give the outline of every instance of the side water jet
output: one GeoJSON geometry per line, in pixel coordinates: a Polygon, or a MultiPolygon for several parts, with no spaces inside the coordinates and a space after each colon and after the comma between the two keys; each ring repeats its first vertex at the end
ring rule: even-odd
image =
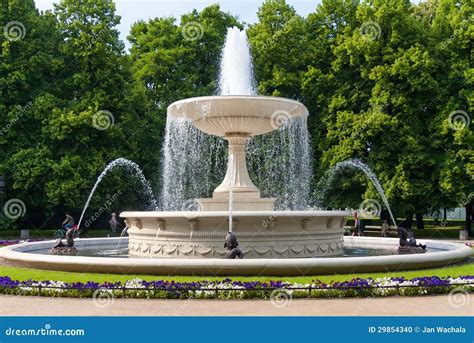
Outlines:
{"type": "Polygon", "coordinates": [[[155,210],[157,205],[154,195],[149,182],[145,177],[142,171],[138,165],[132,161],[124,158],[118,158],[107,165],[97,179],[92,189],[86,202],[80,217],[77,228],[79,229],[86,211],[93,196],[98,186],[104,177],[112,170],[117,167],[124,167],[128,170],[132,171],[141,183],[143,187],[144,194],[147,198],[149,202],[149,208],[155,210]]]}
{"type": "Polygon", "coordinates": [[[397,224],[388,201],[385,194],[384,190],[374,172],[364,163],[358,159],[352,159],[344,161],[338,163],[328,171],[324,177],[320,181],[318,185],[319,191],[317,195],[318,202],[321,203],[322,199],[331,185],[340,172],[345,169],[350,168],[361,170],[373,184],[381,198],[390,215],[391,219],[395,226],[397,226],[397,224]]]}

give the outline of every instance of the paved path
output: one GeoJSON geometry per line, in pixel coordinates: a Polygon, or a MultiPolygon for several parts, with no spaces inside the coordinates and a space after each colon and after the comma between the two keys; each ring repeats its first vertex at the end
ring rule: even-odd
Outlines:
{"type": "Polygon", "coordinates": [[[38,297],[20,296],[0,296],[0,316],[23,316],[27,315],[50,316],[182,316],[186,315],[195,316],[329,316],[396,316],[400,315],[423,316],[474,316],[474,293],[455,300],[459,307],[455,307],[451,304],[453,299],[446,296],[366,298],[328,299],[295,299],[288,303],[275,305],[269,300],[233,300],[229,301],[211,300],[157,300],[135,299],[106,299],[101,302],[91,299],[38,297]]]}

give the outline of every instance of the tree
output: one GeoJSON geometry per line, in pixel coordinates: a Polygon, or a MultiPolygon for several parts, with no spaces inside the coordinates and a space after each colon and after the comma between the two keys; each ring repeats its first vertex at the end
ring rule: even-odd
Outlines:
{"type": "Polygon", "coordinates": [[[472,237],[472,212],[474,193],[474,153],[472,149],[474,145],[474,135],[472,131],[472,115],[474,107],[474,76],[472,42],[473,33],[472,18],[474,14],[474,8],[471,4],[453,0],[441,0],[431,23],[434,34],[434,48],[437,54],[438,65],[442,73],[438,74],[438,81],[443,89],[442,100],[437,105],[437,114],[431,124],[431,132],[430,139],[436,140],[443,152],[442,156],[443,160],[440,169],[440,177],[438,186],[446,196],[446,202],[454,207],[465,207],[466,213],[466,228],[472,237]]]}
{"type": "Polygon", "coordinates": [[[132,26],[129,39],[132,44],[131,51],[131,58],[133,65],[133,72],[137,81],[145,88],[148,98],[152,101],[159,116],[166,117],[166,109],[168,105],[177,100],[190,97],[214,94],[217,89],[217,82],[220,58],[220,53],[228,27],[237,26],[242,27],[235,17],[221,11],[218,5],[207,7],[199,13],[195,10],[188,14],[182,16],[179,26],[173,18],[159,18],[153,19],[148,22],[139,21],[132,26]]]}
{"type": "Polygon", "coordinates": [[[2,155],[0,166],[0,174],[6,177],[6,199],[18,198],[25,203],[26,212],[22,222],[19,218],[18,224],[36,227],[42,224],[47,215],[44,207],[48,200],[44,191],[45,182],[50,172],[48,150],[41,146],[41,120],[36,115],[36,111],[55,88],[54,77],[61,69],[61,58],[58,52],[61,39],[56,29],[56,20],[50,12],[40,14],[36,9],[33,1],[2,1],[0,8],[0,22],[3,29],[0,38],[0,127],[0,148],[2,155]]]}

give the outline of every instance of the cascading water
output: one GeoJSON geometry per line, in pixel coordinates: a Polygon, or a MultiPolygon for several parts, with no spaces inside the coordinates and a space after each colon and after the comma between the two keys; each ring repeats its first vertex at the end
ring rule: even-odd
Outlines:
{"type": "Polygon", "coordinates": [[[341,171],[347,168],[353,168],[361,170],[373,184],[381,198],[384,204],[389,212],[391,219],[395,226],[397,226],[396,222],[385,194],[384,190],[375,174],[366,164],[361,161],[357,159],[352,159],[344,161],[338,163],[328,171],[318,184],[318,192],[316,195],[317,201],[321,204],[324,197],[327,191],[341,171]]]}
{"type": "MultiPolygon", "coordinates": [[[[195,210],[197,205],[192,199],[212,196],[212,190],[219,185],[224,176],[227,162],[227,146],[222,138],[210,136],[198,130],[190,121],[168,116],[162,155],[162,189],[160,199],[160,207],[164,210],[195,210]]],[[[253,137],[247,145],[247,160],[250,176],[254,183],[262,192],[262,196],[278,198],[275,207],[279,210],[304,210],[309,206],[312,165],[309,134],[306,117],[300,117],[284,122],[280,129],[265,135],[253,137]]],[[[246,33],[235,27],[228,29],[225,45],[222,51],[219,81],[219,91],[221,95],[256,95],[252,61],[246,33]]]]}
{"type": "Polygon", "coordinates": [[[118,158],[107,165],[107,166],[102,172],[97,179],[92,189],[86,202],[80,217],[78,224],[78,228],[80,228],[84,215],[95,192],[98,186],[104,177],[112,170],[117,167],[123,167],[127,170],[133,173],[141,183],[143,187],[143,191],[149,202],[149,208],[155,210],[157,206],[157,204],[152,190],[150,184],[146,179],[142,171],[137,164],[132,161],[128,160],[124,158],[118,158]]]}
{"type": "Polygon", "coordinates": [[[213,189],[221,182],[225,172],[226,160],[226,144],[221,138],[207,135],[195,128],[191,121],[168,115],[163,146],[162,171],[162,189],[160,199],[160,207],[164,210],[195,210],[196,203],[192,200],[201,197],[208,197],[213,189]]]}
{"type": "Polygon", "coordinates": [[[248,165],[252,179],[265,197],[277,197],[275,207],[279,210],[304,210],[309,206],[310,192],[310,184],[312,176],[312,154],[309,142],[309,133],[307,129],[307,117],[301,116],[284,122],[279,130],[274,131],[268,134],[254,137],[249,141],[247,149],[248,165]]]}

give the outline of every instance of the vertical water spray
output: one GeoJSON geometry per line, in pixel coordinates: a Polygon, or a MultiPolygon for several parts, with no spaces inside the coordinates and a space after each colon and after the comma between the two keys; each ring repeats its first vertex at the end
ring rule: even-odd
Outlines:
{"type": "Polygon", "coordinates": [[[256,95],[255,84],[253,73],[253,65],[246,33],[245,31],[240,31],[238,27],[228,28],[226,39],[221,58],[219,82],[219,93],[222,95],[256,95]]]}

